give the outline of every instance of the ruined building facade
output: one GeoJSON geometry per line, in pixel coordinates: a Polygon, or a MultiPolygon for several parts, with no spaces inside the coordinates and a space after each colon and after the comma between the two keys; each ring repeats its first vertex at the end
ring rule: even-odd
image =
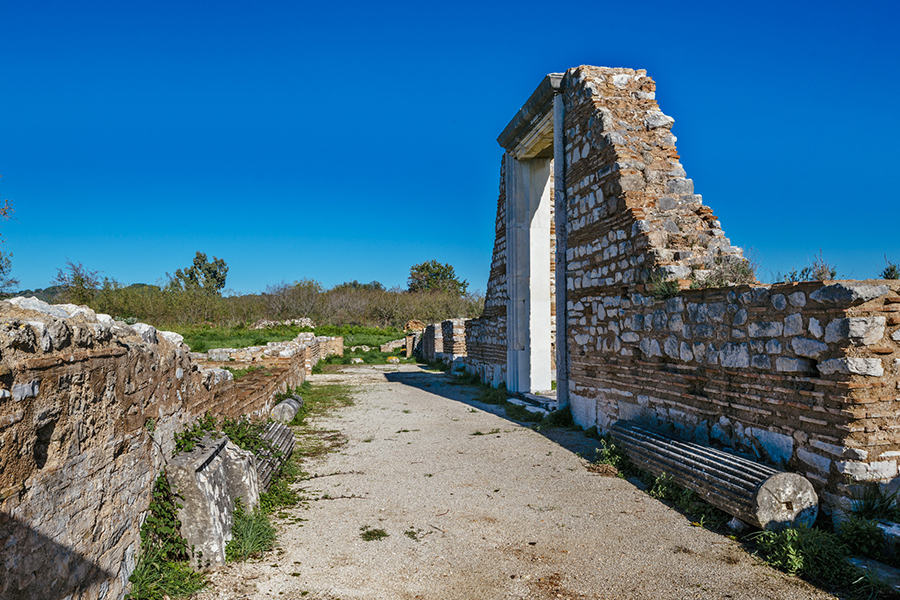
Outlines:
{"type": "Polygon", "coordinates": [[[702,201],[680,163],[670,118],[657,107],[654,81],[641,70],[584,66],[546,77],[498,138],[504,151],[491,270],[483,316],[466,322],[465,367],[495,386],[504,383],[511,392],[547,392],[555,379],[560,405],[568,404],[578,425],[606,430],[616,420],[638,421],[692,440],[736,450],[809,477],[829,508],[846,507],[853,485],[868,481],[891,482],[897,477],[900,441],[900,282],[882,281],[761,285],[750,277],[745,285],[729,285],[721,276],[747,276],[741,250],[731,244],[713,210],[702,201]]]}

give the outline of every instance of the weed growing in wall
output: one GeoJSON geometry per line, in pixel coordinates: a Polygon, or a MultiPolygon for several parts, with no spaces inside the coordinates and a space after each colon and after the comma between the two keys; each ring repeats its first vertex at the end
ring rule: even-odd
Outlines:
{"type": "Polygon", "coordinates": [[[691,273],[691,289],[703,289],[756,283],[755,268],[748,259],[729,256],[716,256],[711,266],[702,276],[696,270],[691,273]]]}
{"type": "Polygon", "coordinates": [[[207,434],[216,430],[216,425],[215,418],[208,412],[189,428],[174,434],[175,446],[175,453],[188,452],[192,451],[200,440],[207,434]]]}
{"type": "Polygon", "coordinates": [[[894,263],[889,260],[885,254],[886,267],[882,270],[881,274],[881,278],[886,279],[900,279],[900,264],[894,263]]]}
{"type": "Polygon", "coordinates": [[[795,270],[791,270],[788,274],[784,276],[784,283],[794,282],[817,281],[832,280],[837,276],[837,272],[836,268],[825,260],[821,248],[818,253],[814,258],[812,264],[802,268],[799,272],[795,270]]]}
{"type": "Polygon", "coordinates": [[[659,300],[663,300],[677,296],[681,291],[679,281],[667,279],[660,273],[655,273],[650,278],[648,282],[649,293],[655,298],[659,300]]]}
{"type": "Polygon", "coordinates": [[[180,507],[177,501],[177,496],[168,483],[164,472],[155,480],[148,514],[140,530],[141,546],[137,564],[129,580],[131,587],[126,597],[135,600],[162,600],[166,597],[175,598],[186,597],[206,586],[205,576],[192,570],[187,564],[189,550],[187,543],[181,535],[177,512],[180,507]]]}

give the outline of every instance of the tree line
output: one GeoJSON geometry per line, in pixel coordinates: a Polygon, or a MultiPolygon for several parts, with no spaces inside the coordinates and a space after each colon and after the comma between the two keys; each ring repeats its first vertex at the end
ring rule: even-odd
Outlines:
{"type": "Polygon", "coordinates": [[[137,284],[125,285],[113,279],[100,277],[99,273],[73,261],[58,270],[52,286],[39,295],[51,302],[86,305],[96,311],[127,322],[146,322],[158,327],[181,327],[208,324],[214,326],[248,326],[262,319],[281,321],[309,317],[318,325],[353,325],[403,328],[407,322],[414,319],[429,323],[457,317],[473,317],[481,314],[484,299],[481,294],[468,292],[468,282],[458,279],[452,266],[433,260],[411,266],[407,288],[396,287],[389,289],[379,282],[361,283],[355,280],[327,288],[311,278],[268,285],[263,292],[254,294],[224,293],[228,270],[225,260],[197,252],[191,265],[167,275],[160,285],[137,284]]]}

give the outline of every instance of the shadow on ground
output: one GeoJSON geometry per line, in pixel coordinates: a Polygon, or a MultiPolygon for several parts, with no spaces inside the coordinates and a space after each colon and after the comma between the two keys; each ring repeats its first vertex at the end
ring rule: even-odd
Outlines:
{"type": "Polygon", "coordinates": [[[488,404],[474,400],[482,391],[478,386],[456,384],[450,375],[442,372],[385,372],[388,381],[414,387],[495,415],[524,427],[531,428],[562,447],[587,459],[593,461],[600,441],[586,436],[581,428],[576,427],[570,428],[549,427],[513,419],[507,415],[503,406],[488,404]]]}

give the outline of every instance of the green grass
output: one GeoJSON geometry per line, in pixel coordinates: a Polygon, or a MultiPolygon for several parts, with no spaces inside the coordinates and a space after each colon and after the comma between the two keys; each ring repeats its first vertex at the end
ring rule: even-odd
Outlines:
{"type": "Polygon", "coordinates": [[[239,499],[236,499],[233,516],[232,539],[226,545],[226,561],[243,561],[248,558],[258,556],[274,547],[277,532],[270,522],[267,512],[260,507],[249,512],[245,509],[239,499]]]}
{"type": "Polygon", "coordinates": [[[176,332],[184,336],[184,342],[195,352],[206,352],[211,349],[218,348],[244,348],[252,346],[264,346],[269,342],[289,341],[295,338],[300,332],[312,330],[295,326],[279,326],[271,328],[258,330],[250,330],[245,327],[211,327],[207,325],[176,328],[176,332]]]}
{"type": "Polygon", "coordinates": [[[363,541],[379,541],[389,536],[389,534],[383,529],[370,528],[369,526],[364,526],[360,528],[360,536],[363,541]]]}
{"type": "Polygon", "coordinates": [[[303,384],[285,393],[276,396],[277,401],[293,395],[299,395],[303,400],[303,405],[289,425],[296,427],[305,426],[308,418],[322,416],[334,409],[354,404],[350,394],[351,386],[334,384],[324,385],[314,385],[306,380],[303,384]]]}
{"type": "Polygon", "coordinates": [[[315,329],[316,335],[323,336],[342,336],[344,339],[344,345],[348,348],[352,346],[363,345],[378,347],[388,342],[404,338],[406,334],[401,330],[393,327],[387,328],[368,327],[358,326],[320,326],[315,329]]]}
{"type": "MultiPolygon", "coordinates": [[[[402,349],[398,349],[392,352],[382,353],[377,347],[368,351],[359,350],[352,353],[346,349],[343,356],[332,355],[320,361],[315,365],[321,369],[320,365],[336,364],[341,365],[350,365],[353,358],[361,358],[364,364],[370,365],[381,364],[387,364],[388,357],[395,357],[399,359],[400,363],[415,364],[416,358],[404,358],[402,349]]],[[[345,348],[348,347],[345,340],[345,348]]]]}
{"type": "Polygon", "coordinates": [[[187,598],[206,587],[207,582],[204,574],[193,571],[186,561],[171,561],[167,558],[163,549],[157,545],[143,549],[134,570],[129,579],[130,588],[125,598],[133,600],[162,600],[167,597],[172,599],[187,598]]]}

